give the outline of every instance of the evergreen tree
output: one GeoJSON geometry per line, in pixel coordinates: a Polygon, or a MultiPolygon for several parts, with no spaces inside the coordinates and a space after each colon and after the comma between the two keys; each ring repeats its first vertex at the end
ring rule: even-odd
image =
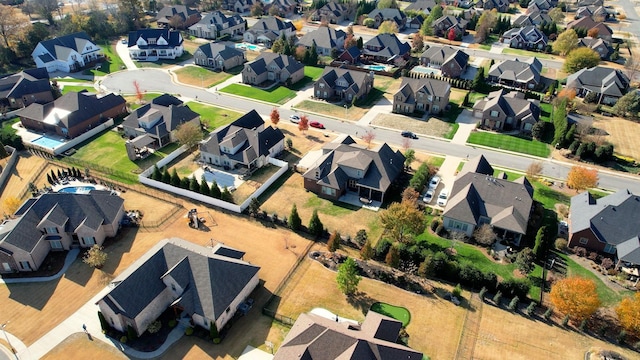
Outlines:
{"type": "Polygon", "coordinates": [[[544,255],[544,240],[546,228],[544,226],[540,228],[539,229],[536,234],[534,248],[533,247],[533,252],[536,257],[538,260],[542,260],[544,255]]]}
{"type": "Polygon", "coordinates": [[[234,203],[233,195],[231,193],[227,187],[225,186],[221,194],[221,200],[226,201],[224,202],[234,203]]]}
{"type": "Polygon", "coordinates": [[[201,179],[199,190],[200,194],[207,195],[209,195],[210,191],[209,185],[208,184],[204,175],[203,175],[201,179]]]}
{"type": "Polygon", "coordinates": [[[364,45],[362,37],[358,37],[357,41],[357,45],[358,49],[362,49],[363,47],[363,43],[364,45]]]}
{"type": "Polygon", "coordinates": [[[210,196],[214,198],[219,199],[221,198],[221,192],[218,186],[216,181],[214,179],[210,188],[210,196]]]}
{"type": "Polygon", "coordinates": [[[309,223],[308,229],[310,234],[314,235],[317,239],[318,238],[323,234],[324,230],[323,224],[321,222],[318,216],[317,210],[314,209],[312,216],[309,223]]]}
{"type": "Polygon", "coordinates": [[[477,72],[472,84],[472,89],[481,93],[485,86],[484,68],[480,67],[477,72]]]}
{"type": "Polygon", "coordinates": [[[185,178],[181,178],[179,187],[183,189],[189,189],[189,187],[190,181],[188,177],[183,177],[185,178]]]}
{"type": "Polygon", "coordinates": [[[162,178],[161,180],[163,183],[170,184],[171,180],[171,175],[167,168],[165,167],[163,167],[162,172],[162,178]]]}
{"type": "Polygon", "coordinates": [[[154,169],[151,175],[151,179],[158,181],[161,181],[162,177],[162,174],[160,170],[157,166],[158,165],[154,165],[154,169]]]}
{"type": "Polygon", "coordinates": [[[210,324],[210,337],[213,339],[219,338],[219,333],[216,325],[214,321],[213,320],[210,324]]]}
{"type": "Polygon", "coordinates": [[[293,204],[289,218],[289,225],[292,230],[296,231],[300,229],[301,225],[301,219],[297,211],[297,209],[296,204],[293,204]]]}
{"type": "Polygon", "coordinates": [[[177,172],[176,168],[174,168],[171,175],[170,184],[173,186],[179,187],[180,185],[180,178],[177,172]]]}
{"type": "Polygon", "coordinates": [[[315,43],[314,41],[310,49],[309,60],[307,64],[310,65],[314,66],[318,64],[318,59],[317,48],[315,43]]]}

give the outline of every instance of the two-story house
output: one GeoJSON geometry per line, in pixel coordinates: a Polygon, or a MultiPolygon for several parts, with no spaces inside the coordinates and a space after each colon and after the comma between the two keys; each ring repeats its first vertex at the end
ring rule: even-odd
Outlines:
{"type": "Polygon", "coordinates": [[[367,96],[373,87],[374,83],[374,74],[361,72],[357,71],[331,67],[325,67],[323,73],[320,77],[314,84],[314,97],[322,99],[342,100],[351,103],[354,99],[358,100],[367,96]]]}
{"type": "Polygon", "coordinates": [[[42,104],[50,102],[54,100],[48,72],[45,68],[34,68],[32,69],[26,69],[18,73],[5,76],[0,78],[0,107],[7,107],[11,109],[16,109],[30,105],[32,103],[38,103],[42,104]]]}
{"type": "Polygon", "coordinates": [[[450,15],[445,15],[433,21],[432,26],[434,30],[434,35],[440,37],[444,37],[448,38],[450,31],[453,30],[455,35],[455,40],[460,40],[464,36],[466,29],[468,21],[462,18],[460,18],[450,15]]]}
{"type": "Polygon", "coordinates": [[[527,10],[527,13],[529,13],[537,11],[548,11],[557,6],[558,1],[556,0],[531,0],[529,3],[527,10]]]}
{"type": "Polygon", "coordinates": [[[102,245],[106,237],[114,237],[119,229],[124,212],[124,200],[113,192],[93,190],[86,194],[79,194],[62,192],[58,193],[50,192],[28,200],[18,209],[13,219],[6,220],[0,224],[0,273],[35,271],[41,266],[50,251],[59,251],[68,250],[73,246],[86,248],[95,245],[102,245]]]}
{"type": "Polygon", "coordinates": [[[197,23],[189,27],[189,34],[200,38],[211,39],[216,39],[225,35],[234,36],[239,35],[244,33],[246,26],[246,21],[240,16],[236,14],[228,16],[219,11],[214,11],[208,14],[197,23]]]}
{"type": "Polygon", "coordinates": [[[504,13],[508,12],[509,6],[509,1],[505,0],[478,0],[474,6],[478,9],[491,10],[496,9],[499,13],[504,13]]]}
{"type": "Polygon", "coordinates": [[[290,17],[297,12],[300,5],[297,0],[273,0],[265,5],[265,9],[266,13],[280,16],[285,17],[290,17]]]}
{"type": "Polygon", "coordinates": [[[330,1],[322,7],[311,14],[310,18],[314,21],[325,21],[332,24],[337,24],[347,19],[350,14],[349,8],[343,4],[335,1],[330,1]]]}
{"type": "Polygon", "coordinates": [[[522,133],[530,133],[533,127],[539,120],[540,113],[539,100],[525,99],[523,93],[517,91],[508,93],[504,90],[499,90],[494,92],[489,93],[485,99],[480,100],[474,105],[473,109],[475,117],[481,119],[481,125],[491,130],[502,131],[518,130],[522,133]]]}
{"type": "Polygon", "coordinates": [[[546,48],[548,41],[548,37],[535,26],[524,26],[526,27],[513,28],[505,32],[502,36],[502,42],[512,48],[535,50],[541,51],[546,48]]]}
{"type": "Polygon", "coordinates": [[[583,97],[592,92],[597,95],[599,104],[614,105],[627,91],[631,80],[619,69],[615,69],[602,66],[595,67],[582,69],[568,76],[566,86],[575,90],[578,97],[583,97]]]}
{"type": "Polygon", "coordinates": [[[230,124],[215,130],[199,144],[200,158],[203,163],[230,168],[243,168],[251,171],[262,167],[268,164],[270,158],[274,158],[284,150],[284,135],[280,129],[269,126],[265,127],[264,121],[254,109],[230,124]]]}
{"type": "Polygon", "coordinates": [[[524,15],[521,15],[514,20],[513,21],[513,26],[518,27],[537,26],[543,24],[551,24],[553,21],[546,11],[532,11],[524,15]]]}
{"type": "Polygon", "coordinates": [[[491,67],[487,76],[488,82],[504,86],[527,90],[533,90],[541,84],[542,63],[535,57],[523,61],[518,59],[514,60],[506,60],[496,63],[491,67]]]}
{"type": "Polygon", "coordinates": [[[403,31],[406,26],[407,19],[405,14],[401,10],[392,8],[384,8],[382,9],[376,9],[368,14],[368,18],[374,19],[374,27],[377,28],[385,21],[392,21],[396,23],[399,31],[403,31]]]}
{"type": "Polygon", "coordinates": [[[202,17],[199,11],[188,7],[184,5],[166,5],[156,14],[156,21],[159,27],[169,27],[183,30],[198,22],[202,17]]]}
{"type": "Polygon", "coordinates": [[[216,43],[211,42],[201,45],[194,53],[194,64],[218,70],[225,71],[244,64],[245,60],[245,56],[244,52],[235,48],[235,44],[230,42],[216,43]]]}
{"type": "Polygon", "coordinates": [[[614,50],[608,42],[599,38],[586,37],[578,39],[577,43],[578,47],[587,47],[595,51],[599,54],[600,58],[604,60],[608,59],[611,54],[613,54],[614,50]]]}
{"type": "Polygon", "coordinates": [[[342,30],[335,30],[334,28],[326,27],[319,27],[319,28],[305,34],[298,42],[298,46],[303,46],[309,49],[315,44],[318,55],[330,56],[333,49],[342,50],[344,46],[344,42],[347,34],[342,30]]]}
{"type": "Polygon", "coordinates": [[[182,56],[184,50],[183,45],[184,41],[179,31],[167,29],[141,29],[129,32],[128,41],[128,49],[131,59],[139,61],[156,61],[159,59],[174,59],[182,56]]]}
{"type": "Polygon", "coordinates": [[[366,57],[371,60],[378,62],[383,62],[385,63],[394,61],[397,59],[407,59],[410,57],[411,47],[407,42],[401,42],[395,34],[384,33],[376,35],[375,37],[365,42],[362,51],[362,56],[366,57]]]}
{"type": "Polygon", "coordinates": [[[579,19],[585,17],[590,17],[593,19],[597,19],[597,21],[604,21],[614,17],[614,14],[609,12],[604,6],[582,6],[577,9],[575,13],[575,19],[579,19]]]}
{"type": "Polygon", "coordinates": [[[91,39],[87,33],[83,31],[39,42],[33,51],[32,56],[37,68],[46,68],[49,73],[59,71],[68,73],[80,70],[89,63],[103,57],[102,50],[91,39]]]}
{"type": "Polygon", "coordinates": [[[270,16],[266,17],[263,17],[256,22],[250,29],[243,34],[244,41],[251,43],[259,43],[264,44],[268,47],[284,33],[285,37],[288,38],[295,35],[296,29],[291,21],[284,21],[277,17],[270,16]]]}
{"type": "Polygon", "coordinates": [[[450,46],[434,45],[423,52],[420,57],[420,63],[425,66],[432,68],[441,70],[442,75],[453,78],[457,78],[466,71],[469,58],[469,55],[463,51],[450,46]]]}
{"type": "Polygon", "coordinates": [[[595,37],[600,38],[609,42],[613,41],[612,40],[613,30],[608,26],[602,22],[598,22],[594,20],[590,17],[583,17],[572,21],[567,24],[567,29],[573,29],[579,31],[578,29],[583,32],[588,34],[590,33],[597,33],[595,37]]]}
{"type": "Polygon", "coordinates": [[[428,114],[438,114],[443,111],[449,102],[449,98],[451,90],[450,84],[444,81],[427,78],[411,78],[403,77],[399,90],[395,94],[393,100],[393,112],[410,115],[416,113],[420,115],[425,113],[428,114]]]}
{"type": "Polygon", "coordinates": [[[267,52],[263,52],[252,62],[245,64],[242,74],[242,82],[246,84],[259,85],[267,81],[291,85],[301,80],[304,76],[304,65],[291,56],[278,54],[267,52]]]}

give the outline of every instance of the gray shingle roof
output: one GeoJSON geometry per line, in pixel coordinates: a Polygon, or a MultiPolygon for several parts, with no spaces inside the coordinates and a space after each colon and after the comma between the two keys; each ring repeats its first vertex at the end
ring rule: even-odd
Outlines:
{"type": "Polygon", "coordinates": [[[582,69],[568,76],[567,81],[567,87],[580,88],[596,93],[620,97],[625,93],[629,85],[629,79],[621,70],[600,66],[587,69],[582,69]]]}
{"type": "Polygon", "coordinates": [[[474,110],[486,111],[497,106],[505,113],[507,117],[513,117],[518,120],[521,120],[527,117],[531,116],[536,123],[539,119],[540,113],[540,108],[538,104],[535,100],[525,99],[523,94],[518,92],[512,92],[508,93],[503,89],[501,89],[490,93],[484,100],[480,101],[473,106],[474,110]]]}
{"type": "Polygon", "coordinates": [[[428,10],[424,12],[426,13],[430,12],[432,8],[436,6],[436,2],[433,0],[417,0],[417,1],[410,3],[408,7],[404,10],[412,10],[421,11],[428,10]]]}
{"type": "Polygon", "coordinates": [[[533,80],[536,82],[540,82],[540,76],[542,69],[542,65],[538,59],[534,57],[524,61],[518,59],[512,60],[503,60],[505,61],[495,63],[490,69],[488,75],[500,78],[504,78],[506,77],[511,80],[515,80],[521,82],[527,82],[533,80]]]}
{"type": "MultiPolygon", "coordinates": [[[[85,31],[75,33],[66,35],[52,39],[43,41],[40,42],[54,58],[66,60],[68,54],[70,50],[74,50],[77,52],[81,52],[88,42],[93,43],[90,37],[85,31]]],[[[54,60],[52,58],[48,61],[54,60]]]]}
{"type": "Polygon", "coordinates": [[[313,31],[306,33],[303,37],[299,39],[298,44],[310,47],[315,43],[317,48],[337,48],[337,44],[341,38],[343,43],[347,33],[341,30],[335,30],[334,28],[326,27],[320,27],[313,31]]]}
{"type": "Polygon", "coordinates": [[[250,67],[256,74],[260,74],[267,71],[267,67],[273,64],[282,70],[286,69],[290,74],[292,74],[304,68],[304,65],[291,56],[279,54],[268,52],[263,52],[253,61],[244,65],[250,67]]]}
{"type": "Polygon", "coordinates": [[[175,16],[179,16],[184,22],[189,16],[200,13],[197,10],[189,8],[184,5],[167,5],[162,8],[156,15],[156,20],[160,23],[167,23],[175,16]]]}
{"type": "Polygon", "coordinates": [[[243,52],[235,48],[234,43],[214,43],[212,42],[201,45],[198,49],[204,53],[207,58],[214,58],[219,55],[222,59],[227,60],[236,57],[244,58],[243,52]]]}
{"type": "Polygon", "coordinates": [[[9,98],[21,98],[25,95],[39,93],[47,91],[51,91],[51,86],[46,68],[35,68],[33,69],[27,69],[15,74],[11,74],[6,76],[0,77],[0,99],[9,98]]]}
{"type": "Polygon", "coordinates": [[[445,97],[448,96],[451,88],[450,84],[444,81],[427,78],[413,78],[403,77],[402,82],[400,86],[399,91],[409,97],[415,97],[416,92],[422,91],[429,95],[441,97],[445,97]]]}
{"type": "Polygon", "coordinates": [[[408,43],[400,41],[395,34],[384,33],[386,34],[379,34],[365,43],[364,44],[363,53],[367,55],[378,56],[389,58],[396,56],[403,56],[411,51],[411,47],[408,43]],[[369,45],[381,49],[377,51],[368,49],[369,45]]]}
{"type": "Polygon", "coordinates": [[[295,30],[295,27],[292,22],[288,21],[284,21],[277,17],[270,16],[266,17],[263,17],[256,22],[251,28],[250,30],[257,33],[261,33],[269,31],[273,31],[279,34],[281,30],[282,31],[288,29],[295,30]]]}
{"type": "Polygon", "coordinates": [[[137,315],[166,288],[162,278],[168,275],[172,276],[184,290],[180,303],[194,312],[211,320],[217,319],[231,304],[261,268],[238,259],[217,255],[211,250],[178,238],[172,238],[161,242],[148,252],[118,278],[121,282],[102,299],[117,313],[133,318],[137,315]]]}
{"type": "Polygon", "coordinates": [[[451,61],[457,62],[462,69],[468,64],[469,55],[463,51],[449,46],[433,45],[428,49],[421,54],[420,58],[427,58],[431,60],[429,61],[440,63],[443,67],[451,61]]]}
{"type": "Polygon", "coordinates": [[[144,129],[147,134],[157,137],[161,137],[175,130],[178,126],[191,121],[201,116],[192,110],[187,106],[182,104],[182,101],[168,94],[164,94],[150,103],[135,110],[125,118],[122,125],[129,128],[136,129],[144,129]],[[139,123],[139,120],[144,118],[158,116],[157,120],[150,128],[142,128],[139,123]]]}
{"type": "Polygon", "coordinates": [[[219,11],[214,11],[204,16],[199,22],[189,27],[189,29],[194,29],[200,27],[205,27],[214,26],[216,29],[221,30],[226,28],[235,26],[245,22],[239,14],[235,14],[228,16],[219,11]]]}

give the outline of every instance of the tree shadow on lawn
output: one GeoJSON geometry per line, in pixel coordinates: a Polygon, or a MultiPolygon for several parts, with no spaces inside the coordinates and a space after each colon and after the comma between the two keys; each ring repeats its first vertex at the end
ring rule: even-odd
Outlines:
{"type": "Polygon", "coordinates": [[[119,265],[123,255],[130,252],[133,243],[139,230],[137,227],[131,227],[129,228],[122,228],[117,236],[112,238],[108,238],[103,244],[104,250],[108,255],[107,261],[101,270],[106,273],[110,274],[114,274],[119,265]]]}
{"type": "Polygon", "coordinates": [[[371,307],[374,303],[378,302],[378,300],[371,298],[366,292],[358,291],[351,296],[347,296],[347,302],[355,308],[360,310],[364,316],[369,311],[371,307]]]}

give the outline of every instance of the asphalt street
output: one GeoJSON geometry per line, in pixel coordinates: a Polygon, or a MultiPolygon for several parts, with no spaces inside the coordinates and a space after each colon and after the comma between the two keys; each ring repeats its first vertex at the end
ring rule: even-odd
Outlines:
{"type": "MultiPolygon", "coordinates": [[[[179,95],[245,113],[254,109],[266,118],[274,107],[273,105],[216,92],[212,88],[208,90],[172,82],[170,75],[165,70],[153,69],[139,69],[135,70],[118,72],[105,77],[100,84],[112,92],[130,94],[135,93],[133,82],[137,80],[144,91],[153,92],[165,92],[179,95]]],[[[557,179],[565,179],[572,164],[559,162],[552,160],[535,158],[466,145],[454,144],[444,140],[424,137],[413,141],[412,148],[434,154],[450,155],[463,158],[467,156],[471,157],[482,154],[494,165],[524,171],[534,161],[544,161],[543,175],[557,179]]],[[[366,129],[374,132],[376,141],[385,142],[398,146],[402,143],[401,131],[369,127],[365,129],[353,123],[313,114],[310,120],[322,122],[329,132],[343,133],[355,136],[357,132],[362,135],[366,129]]],[[[600,179],[599,187],[611,190],[628,188],[635,193],[640,193],[640,181],[632,176],[601,171],[599,175],[600,179]]],[[[280,108],[281,119],[287,119],[296,111],[280,108]]]]}

